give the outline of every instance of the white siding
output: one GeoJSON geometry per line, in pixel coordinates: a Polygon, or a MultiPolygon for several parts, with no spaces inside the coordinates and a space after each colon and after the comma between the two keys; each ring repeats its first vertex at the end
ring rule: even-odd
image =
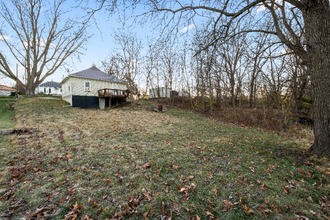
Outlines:
{"type": "MultiPolygon", "coordinates": [[[[74,77],[70,77],[70,79],[66,81],[72,80],[72,93],[73,95],[86,96],[98,96],[98,90],[103,89],[110,89],[114,88],[113,84],[115,84],[117,85],[117,89],[122,90],[127,90],[126,85],[112,82],[106,81],[97,80],[80,78],[74,77]],[[85,81],[89,81],[90,83],[90,85],[91,91],[85,91],[85,81]]],[[[63,83],[62,86],[63,88],[63,83]]]]}
{"type": "Polygon", "coordinates": [[[61,95],[62,94],[61,89],[62,88],[48,87],[39,86],[38,89],[37,93],[42,92],[45,94],[57,95],[61,95]],[[51,89],[51,93],[49,93],[49,89],[51,89]],[[46,88],[46,93],[45,91],[46,88]]]}
{"type": "Polygon", "coordinates": [[[186,92],[178,92],[178,96],[181,97],[188,97],[188,93],[186,92]]]}
{"type": "Polygon", "coordinates": [[[160,88],[152,89],[149,90],[149,98],[166,98],[170,98],[170,90],[169,88],[161,87],[160,88]],[[159,94],[159,97],[158,96],[159,94]]]}
{"type": "Polygon", "coordinates": [[[72,105],[72,95],[71,82],[71,78],[69,78],[69,79],[62,84],[61,83],[62,87],[62,99],[67,102],[71,104],[69,105],[72,105]],[[70,91],[69,89],[70,86],[70,91]]]}
{"type": "Polygon", "coordinates": [[[11,91],[5,90],[0,90],[0,96],[10,96],[11,95],[11,91]]]}

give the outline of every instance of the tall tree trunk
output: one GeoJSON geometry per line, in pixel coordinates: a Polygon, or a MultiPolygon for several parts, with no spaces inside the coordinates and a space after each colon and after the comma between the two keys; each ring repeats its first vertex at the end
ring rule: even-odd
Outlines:
{"type": "Polygon", "coordinates": [[[309,1],[309,6],[304,14],[305,26],[306,30],[307,48],[309,57],[309,63],[307,64],[308,70],[310,74],[313,91],[313,104],[314,126],[314,132],[315,138],[313,144],[309,150],[319,156],[330,158],[330,101],[329,97],[330,93],[330,21],[330,10],[328,1],[324,0],[325,1],[309,1]]]}
{"type": "Polygon", "coordinates": [[[249,107],[252,108],[253,106],[253,101],[254,87],[255,87],[254,82],[254,73],[253,73],[250,86],[250,90],[249,103],[249,107]]]}
{"type": "Polygon", "coordinates": [[[34,97],[35,97],[35,92],[36,86],[34,85],[30,82],[24,87],[25,91],[25,96],[29,98],[34,97]]]}

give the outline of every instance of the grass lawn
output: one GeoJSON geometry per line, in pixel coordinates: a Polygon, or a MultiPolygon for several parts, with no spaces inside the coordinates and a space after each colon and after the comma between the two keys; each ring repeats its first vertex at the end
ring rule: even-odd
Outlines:
{"type": "Polygon", "coordinates": [[[37,94],[36,97],[47,97],[60,98],[63,96],[61,95],[53,95],[41,94],[37,94]]]}
{"type": "Polygon", "coordinates": [[[9,104],[8,105],[16,98],[12,97],[0,97],[0,129],[7,129],[13,127],[15,123],[11,120],[13,119],[15,115],[15,111],[10,111],[5,103],[9,104]]]}
{"type": "Polygon", "coordinates": [[[223,124],[197,114],[178,110],[170,110],[160,113],[145,111],[147,103],[134,109],[128,107],[101,111],[102,110],[63,108],[67,104],[59,100],[21,99],[16,103],[17,126],[37,129],[39,132],[0,137],[0,215],[5,219],[37,218],[66,219],[113,219],[277,219],[297,219],[305,216],[311,219],[320,219],[329,218],[329,171],[324,168],[325,161],[312,158],[305,154],[294,141],[272,134],[250,129],[223,124]]]}

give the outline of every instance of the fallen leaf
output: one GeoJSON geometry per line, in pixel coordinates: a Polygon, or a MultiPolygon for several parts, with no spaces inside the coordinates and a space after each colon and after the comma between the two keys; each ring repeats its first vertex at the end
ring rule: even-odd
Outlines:
{"type": "Polygon", "coordinates": [[[173,169],[177,170],[179,168],[178,165],[173,165],[173,167],[172,165],[173,169]]]}
{"type": "Polygon", "coordinates": [[[98,207],[97,200],[93,202],[92,206],[97,207],[98,207]]]}
{"type": "Polygon", "coordinates": [[[229,200],[223,200],[223,201],[228,208],[233,208],[233,205],[231,201],[229,200]]]}
{"type": "Polygon", "coordinates": [[[195,177],[193,175],[189,175],[188,178],[190,180],[191,180],[195,177]]]}
{"type": "Polygon", "coordinates": [[[289,194],[290,191],[289,190],[287,187],[283,187],[284,192],[287,194],[289,194]]]}
{"type": "Polygon", "coordinates": [[[216,193],[218,193],[217,189],[215,188],[213,188],[212,191],[216,193]]]}
{"type": "Polygon", "coordinates": [[[175,211],[179,213],[178,203],[177,205],[177,203],[173,203],[173,207],[175,211]]]}
{"type": "Polygon", "coordinates": [[[253,210],[248,208],[247,205],[244,205],[243,208],[245,213],[249,215],[249,214],[253,213],[253,210]]]}
{"type": "Polygon", "coordinates": [[[309,202],[313,203],[313,201],[310,195],[307,199],[309,202]]]}
{"type": "Polygon", "coordinates": [[[67,158],[70,159],[74,156],[72,155],[67,155],[67,158]]]}
{"type": "Polygon", "coordinates": [[[147,216],[148,214],[148,212],[145,212],[143,215],[143,217],[146,219],[144,220],[148,220],[147,216]]]}
{"type": "Polygon", "coordinates": [[[147,163],[142,166],[147,169],[151,167],[150,162],[147,162],[147,163]]]}
{"type": "Polygon", "coordinates": [[[211,216],[209,217],[213,219],[214,216],[210,211],[206,211],[206,215],[209,216],[211,216]]]}

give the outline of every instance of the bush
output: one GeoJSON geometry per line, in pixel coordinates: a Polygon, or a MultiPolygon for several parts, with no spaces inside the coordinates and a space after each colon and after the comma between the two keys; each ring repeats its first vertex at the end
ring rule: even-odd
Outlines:
{"type": "MultiPolygon", "coordinates": [[[[16,93],[17,92],[11,92],[11,95],[10,96],[14,97],[16,93]]],[[[18,92],[18,95],[22,95],[22,92],[18,92]]]]}

